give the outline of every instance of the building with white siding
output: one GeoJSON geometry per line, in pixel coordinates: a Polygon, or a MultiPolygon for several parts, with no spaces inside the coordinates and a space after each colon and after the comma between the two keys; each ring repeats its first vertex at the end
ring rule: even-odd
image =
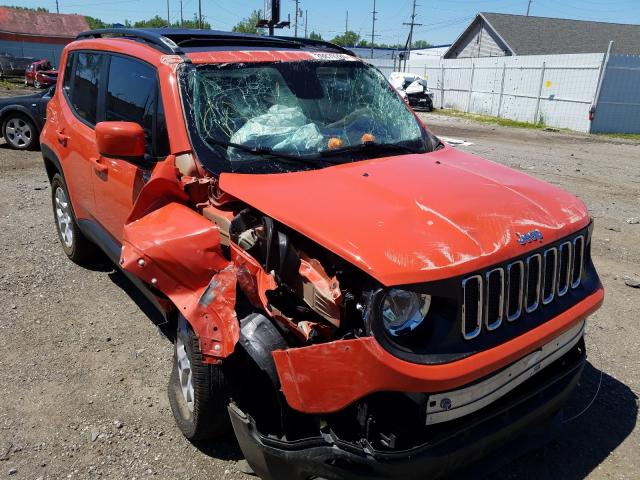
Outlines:
{"type": "Polygon", "coordinates": [[[444,55],[444,59],[494,57],[499,56],[605,53],[610,41],[614,41],[614,53],[629,55],[640,55],[640,25],[624,24],[528,16],[482,12],[477,15],[444,55]]]}

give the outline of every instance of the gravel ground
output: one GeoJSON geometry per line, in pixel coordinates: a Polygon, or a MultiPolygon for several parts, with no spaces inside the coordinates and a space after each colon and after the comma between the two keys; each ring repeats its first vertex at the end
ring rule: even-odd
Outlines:
{"type": "MultiPolygon", "coordinates": [[[[192,445],[183,438],[175,426],[165,393],[173,347],[153,324],[153,312],[122,274],[107,264],[92,270],[81,268],[66,259],[56,237],[50,205],[50,191],[39,152],[13,152],[0,143],[0,263],[0,478],[86,478],[247,479],[237,463],[242,457],[233,441],[192,445]]],[[[436,133],[469,141],[474,144],[463,148],[561,186],[585,199],[596,221],[593,255],[608,294],[603,308],[591,318],[588,329],[589,365],[568,411],[578,414],[590,401],[602,379],[600,394],[586,413],[566,425],[560,437],[549,446],[525,456],[491,476],[495,479],[640,479],[640,430],[636,428],[640,379],[637,313],[640,309],[640,290],[626,286],[624,276],[640,278],[640,225],[629,219],[640,217],[640,169],[638,144],[567,134],[494,127],[429,114],[427,121],[436,133]]]]}

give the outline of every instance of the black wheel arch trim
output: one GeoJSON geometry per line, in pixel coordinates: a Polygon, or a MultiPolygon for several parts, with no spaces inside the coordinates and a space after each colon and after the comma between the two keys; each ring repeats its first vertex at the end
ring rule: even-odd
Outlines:
{"type": "Polygon", "coordinates": [[[48,166],[48,161],[52,164],[60,174],[65,182],[65,188],[66,186],[66,182],[64,172],[60,161],[56,153],[46,144],[42,143],[41,146],[41,152],[49,180],[51,181],[55,172],[51,172],[48,166]]]}

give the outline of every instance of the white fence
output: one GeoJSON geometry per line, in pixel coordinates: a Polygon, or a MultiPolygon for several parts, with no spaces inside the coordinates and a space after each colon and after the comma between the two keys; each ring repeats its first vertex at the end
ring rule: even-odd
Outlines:
{"type": "MultiPolygon", "coordinates": [[[[454,59],[411,59],[407,65],[407,72],[415,73],[426,77],[435,96],[434,105],[440,108],[450,108],[462,111],[587,132],[640,133],[640,56],[611,55],[607,58],[605,54],[590,54],[525,56],[454,59]],[[589,121],[589,110],[594,104],[596,113],[593,121],[589,121]],[[598,85],[602,75],[602,84],[598,94],[598,85]]],[[[371,61],[387,75],[393,70],[393,64],[389,61],[371,61]]]]}

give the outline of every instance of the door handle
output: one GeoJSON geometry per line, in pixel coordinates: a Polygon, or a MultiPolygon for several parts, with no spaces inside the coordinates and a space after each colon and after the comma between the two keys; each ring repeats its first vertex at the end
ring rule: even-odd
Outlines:
{"type": "Polygon", "coordinates": [[[91,157],[90,160],[93,164],[95,171],[101,174],[103,174],[107,173],[108,167],[106,164],[102,163],[101,158],[99,157],[91,157]]]}
{"type": "Polygon", "coordinates": [[[64,134],[64,130],[56,130],[57,137],[58,141],[61,145],[66,146],[68,141],[70,137],[68,135],[64,134]]]}

